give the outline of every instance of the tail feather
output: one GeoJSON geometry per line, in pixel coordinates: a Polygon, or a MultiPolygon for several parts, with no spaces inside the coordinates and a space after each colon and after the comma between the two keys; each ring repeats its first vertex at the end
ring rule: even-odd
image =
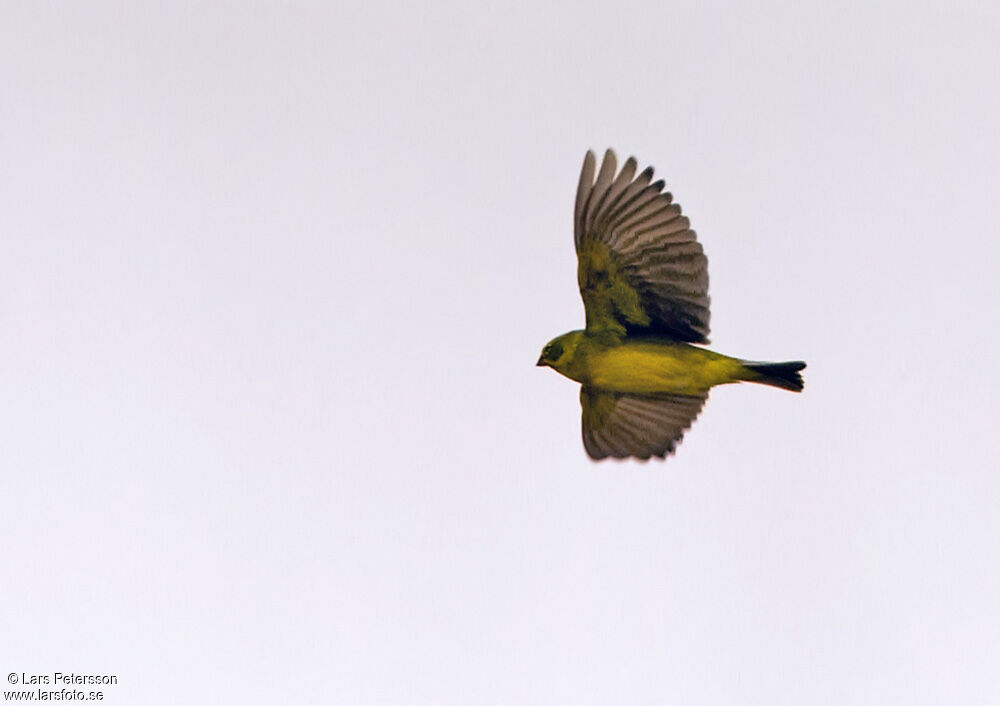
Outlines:
{"type": "Polygon", "coordinates": [[[804,385],[803,378],[799,372],[806,367],[806,363],[802,361],[794,361],[774,363],[746,361],[742,361],[744,367],[751,372],[746,379],[749,381],[777,387],[797,392],[802,392],[804,385]]]}

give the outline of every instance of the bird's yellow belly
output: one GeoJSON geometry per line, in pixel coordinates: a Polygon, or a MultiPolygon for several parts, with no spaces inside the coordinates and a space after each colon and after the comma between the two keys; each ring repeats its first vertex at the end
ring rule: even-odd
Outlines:
{"type": "Polygon", "coordinates": [[[588,359],[586,384],[610,391],[637,394],[668,393],[694,395],[703,393],[715,385],[740,380],[743,366],[735,359],[686,344],[627,343],[622,345],[591,352],[588,359]]]}

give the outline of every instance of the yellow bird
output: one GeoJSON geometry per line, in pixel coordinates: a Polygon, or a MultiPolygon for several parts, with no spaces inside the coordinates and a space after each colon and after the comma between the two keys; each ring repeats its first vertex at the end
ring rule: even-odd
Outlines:
{"type": "Polygon", "coordinates": [[[618,173],[615,153],[608,149],[595,179],[596,157],[588,150],[581,171],[574,209],[575,246],[578,257],[578,282],[586,313],[586,328],[561,335],[545,345],[538,362],[581,384],[583,446],[592,459],[665,457],[672,453],[701,410],[714,385],[744,381],[760,383],[798,392],[802,390],[804,362],[763,363],[731,358],[691,344],[708,344],[709,314],[707,260],[693,230],[661,180],[654,182],[652,166],[637,175],[637,161],[631,156],[618,173]]]}

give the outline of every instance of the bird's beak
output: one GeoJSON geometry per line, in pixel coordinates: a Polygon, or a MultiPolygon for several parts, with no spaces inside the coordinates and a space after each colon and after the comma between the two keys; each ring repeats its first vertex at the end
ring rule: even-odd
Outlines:
{"type": "Polygon", "coordinates": [[[543,360],[543,359],[544,358],[540,357],[536,364],[536,366],[545,366],[546,364],[543,360]]]}

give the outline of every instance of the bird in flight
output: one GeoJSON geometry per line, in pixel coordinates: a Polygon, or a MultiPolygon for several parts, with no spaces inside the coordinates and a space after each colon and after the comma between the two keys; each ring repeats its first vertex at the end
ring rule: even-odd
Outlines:
{"type": "Polygon", "coordinates": [[[653,182],[652,166],[637,174],[637,161],[631,156],[618,173],[616,155],[609,148],[598,171],[594,154],[586,152],[577,190],[574,213],[575,246],[578,258],[578,282],[585,309],[586,328],[557,336],[544,347],[538,362],[581,384],[583,445],[591,459],[665,457],[673,452],[701,410],[712,386],[736,382],[756,382],[798,392],[802,391],[804,362],[754,362],[725,356],[694,344],[708,344],[709,314],[707,259],[689,223],[660,180],[653,182]]]}

